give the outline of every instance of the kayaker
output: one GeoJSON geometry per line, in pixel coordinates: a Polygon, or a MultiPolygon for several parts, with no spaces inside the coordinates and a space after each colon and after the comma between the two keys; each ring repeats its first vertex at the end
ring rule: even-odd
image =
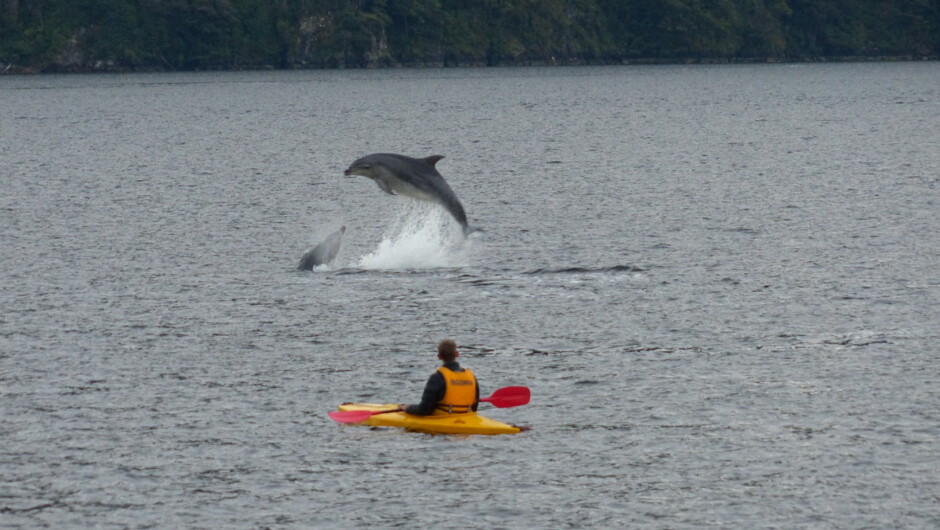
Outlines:
{"type": "Polygon", "coordinates": [[[436,412],[440,414],[463,413],[477,410],[479,398],[479,390],[474,374],[468,369],[462,368],[456,360],[459,355],[456,344],[453,340],[445,339],[438,344],[438,358],[444,363],[436,372],[429,377],[423,392],[421,402],[415,405],[408,405],[404,407],[405,412],[409,414],[426,416],[436,412]]]}

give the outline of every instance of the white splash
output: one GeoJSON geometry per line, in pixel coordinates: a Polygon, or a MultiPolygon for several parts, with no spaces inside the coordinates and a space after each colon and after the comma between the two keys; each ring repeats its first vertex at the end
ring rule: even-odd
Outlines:
{"type": "Polygon", "coordinates": [[[439,268],[454,267],[464,265],[467,260],[468,247],[460,227],[445,210],[436,204],[414,201],[405,201],[403,205],[403,215],[383,235],[382,240],[374,251],[360,258],[358,266],[365,269],[389,270],[439,268]]]}

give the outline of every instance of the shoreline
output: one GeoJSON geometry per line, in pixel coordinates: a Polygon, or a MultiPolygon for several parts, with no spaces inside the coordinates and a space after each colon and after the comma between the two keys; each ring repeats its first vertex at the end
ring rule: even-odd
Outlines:
{"type": "Polygon", "coordinates": [[[874,62],[927,62],[940,60],[940,55],[893,55],[891,56],[783,57],[727,58],[630,58],[613,61],[582,61],[578,60],[562,61],[552,60],[506,61],[491,65],[484,61],[451,62],[433,61],[413,63],[393,63],[362,66],[338,66],[295,64],[285,67],[268,65],[224,66],[184,69],[169,68],[155,65],[132,66],[115,64],[111,62],[97,61],[93,64],[69,65],[20,66],[13,63],[0,63],[0,76],[21,76],[52,74],[121,74],[144,73],[250,71],[343,70],[383,70],[406,69],[531,67],[621,66],[643,65],[693,65],[843,63],[874,62]]]}

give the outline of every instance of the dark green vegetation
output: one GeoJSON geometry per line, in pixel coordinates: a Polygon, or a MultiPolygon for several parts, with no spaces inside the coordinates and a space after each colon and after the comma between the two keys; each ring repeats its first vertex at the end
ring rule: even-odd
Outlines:
{"type": "Polygon", "coordinates": [[[407,65],[471,65],[615,63],[631,61],[686,61],[805,60],[825,58],[937,57],[940,53],[940,0],[0,0],[0,71],[49,71],[341,67],[365,67],[407,65]]]}

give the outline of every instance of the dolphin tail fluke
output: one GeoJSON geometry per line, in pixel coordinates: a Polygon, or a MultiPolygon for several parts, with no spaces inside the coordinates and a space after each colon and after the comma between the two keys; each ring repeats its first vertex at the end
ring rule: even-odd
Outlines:
{"type": "Polygon", "coordinates": [[[480,228],[476,227],[472,227],[468,225],[462,225],[464,237],[468,237],[472,234],[478,232],[482,233],[484,231],[480,228]]]}

